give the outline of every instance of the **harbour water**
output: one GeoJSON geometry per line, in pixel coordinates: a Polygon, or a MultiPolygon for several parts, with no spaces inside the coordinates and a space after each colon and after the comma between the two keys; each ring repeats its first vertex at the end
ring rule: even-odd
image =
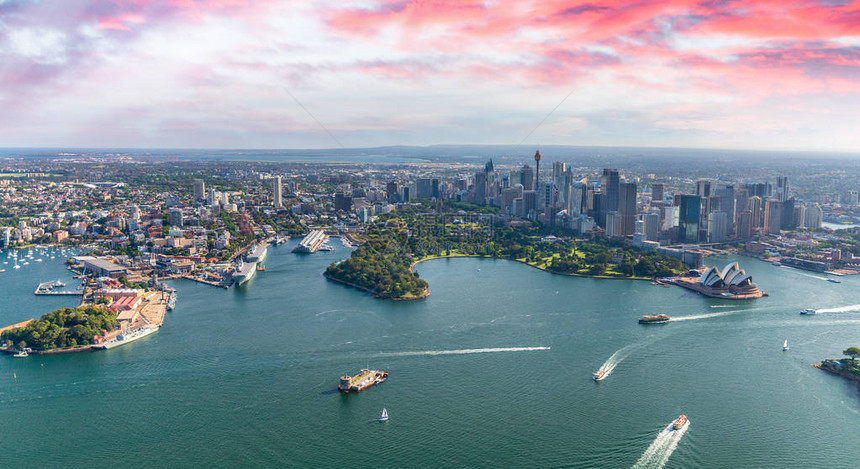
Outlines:
{"type": "MultiPolygon", "coordinates": [[[[737,259],[769,297],[745,302],[710,299],[676,287],[666,288],[639,281],[594,280],[551,275],[518,263],[484,259],[450,259],[421,263],[417,271],[431,284],[432,296],[416,302],[386,302],[322,278],[324,267],[349,253],[334,242],[335,251],[302,256],[289,253],[298,240],[270,247],[266,270],[241,287],[224,290],[189,281],[174,282],[181,299],[158,333],[110,351],[19,359],[0,357],[0,412],[9,437],[0,439],[0,451],[31,467],[107,466],[158,467],[221,466],[286,467],[663,467],[856,467],[860,452],[854,443],[860,431],[860,395],[854,385],[809,366],[860,342],[860,277],[845,276],[835,285],[819,275],[742,257],[707,258],[709,264],[737,259]],[[367,367],[392,371],[386,382],[355,395],[341,395],[334,390],[340,376],[367,367]],[[661,325],[638,325],[637,317],[662,312],[680,320],[661,325]],[[683,412],[691,421],[683,433],[669,434],[663,429],[683,412]],[[603,365],[611,367],[610,376],[596,384],[590,376],[603,365]],[[821,315],[799,316],[806,306],[825,310],[821,315]],[[391,419],[382,425],[377,420],[384,406],[391,419]],[[792,350],[780,351],[786,338],[792,350]]],[[[10,324],[78,301],[73,297],[37,297],[31,292],[41,280],[72,280],[58,260],[0,275],[0,324],[10,324]]]]}

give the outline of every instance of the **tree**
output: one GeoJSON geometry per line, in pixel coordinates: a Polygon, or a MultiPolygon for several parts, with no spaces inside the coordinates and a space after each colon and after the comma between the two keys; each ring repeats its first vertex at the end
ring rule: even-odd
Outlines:
{"type": "Polygon", "coordinates": [[[860,356],[860,348],[854,347],[849,347],[849,348],[843,351],[842,353],[847,356],[850,356],[852,360],[856,360],[856,357],[860,356]]]}

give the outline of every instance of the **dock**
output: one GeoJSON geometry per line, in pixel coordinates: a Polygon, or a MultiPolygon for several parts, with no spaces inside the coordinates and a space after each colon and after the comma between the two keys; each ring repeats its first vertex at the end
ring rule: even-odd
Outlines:
{"type": "Polygon", "coordinates": [[[35,295],[54,295],[77,296],[81,296],[84,294],[83,290],[79,291],[59,291],[52,289],[56,286],[55,281],[46,282],[40,283],[34,292],[35,295]]]}
{"type": "Polygon", "coordinates": [[[323,230],[313,230],[306,236],[302,240],[293,250],[294,253],[313,253],[319,250],[325,243],[328,239],[328,237],[323,230]]]}

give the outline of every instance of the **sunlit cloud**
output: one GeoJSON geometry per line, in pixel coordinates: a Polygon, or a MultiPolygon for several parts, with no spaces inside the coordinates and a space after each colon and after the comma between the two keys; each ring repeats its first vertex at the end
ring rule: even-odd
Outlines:
{"type": "Polygon", "coordinates": [[[347,146],[450,143],[517,143],[572,90],[573,94],[526,143],[857,150],[860,138],[850,127],[852,112],[860,107],[860,7],[857,2],[685,0],[636,2],[425,0],[330,2],[203,0],[20,1],[0,0],[0,120],[0,140],[5,146],[270,147],[331,147],[336,145],[289,96],[294,95],[347,146]]]}

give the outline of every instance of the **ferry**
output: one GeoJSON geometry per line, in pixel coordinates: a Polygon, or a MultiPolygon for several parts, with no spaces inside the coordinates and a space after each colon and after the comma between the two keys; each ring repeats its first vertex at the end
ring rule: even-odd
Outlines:
{"type": "Polygon", "coordinates": [[[818,312],[814,309],[804,309],[799,313],[802,315],[813,315],[817,313],[818,312]]]}
{"type": "Polygon", "coordinates": [[[656,324],[665,323],[669,322],[671,318],[665,314],[659,314],[655,315],[647,315],[642,317],[638,320],[639,324],[656,324]]]}
{"type": "Polygon", "coordinates": [[[387,378],[390,372],[383,370],[375,370],[363,369],[355,375],[345,375],[341,377],[337,387],[341,393],[356,393],[374,385],[384,382],[387,378]]]}
{"type": "Polygon", "coordinates": [[[685,414],[681,414],[672,424],[672,428],[675,430],[678,430],[684,427],[688,422],[687,416],[685,414]]]}
{"type": "Polygon", "coordinates": [[[130,332],[122,331],[116,338],[101,344],[94,345],[93,348],[106,350],[126,344],[147,336],[158,331],[160,326],[146,326],[130,332]]]}
{"type": "Polygon", "coordinates": [[[832,278],[828,278],[827,281],[833,283],[841,283],[841,281],[837,279],[832,278]]]}
{"type": "Polygon", "coordinates": [[[593,373],[593,380],[595,381],[599,381],[603,380],[607,376],[605,371],[601,369],[593,373]]]}

